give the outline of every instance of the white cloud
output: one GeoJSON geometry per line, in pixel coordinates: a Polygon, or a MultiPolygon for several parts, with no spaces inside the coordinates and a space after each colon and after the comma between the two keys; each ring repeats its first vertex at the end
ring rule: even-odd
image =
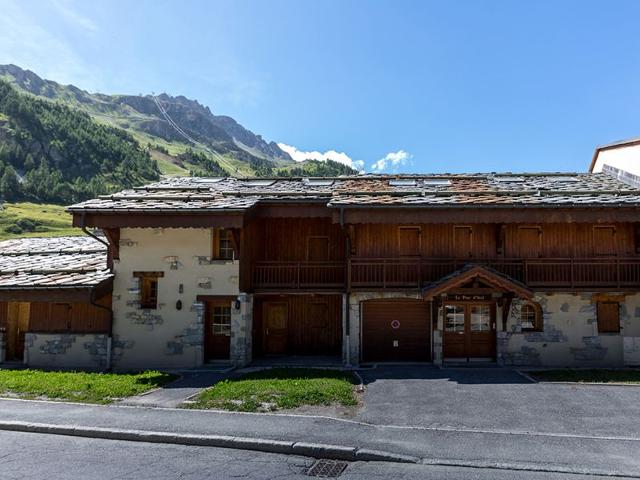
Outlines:
{"type": "Polygon", "coordinates": [[[388,168],[390,168],[392,172],[396,172],[398,168],[407,164],[411,162],[412,155],[403,150],[400,150],[396,152],[390,152],[384,157],[380,159],[374,163],[370,167],[372,171],[378,173],[382,172],[388,168]]]}
{"type": "Polygon", "coordinates": [[[321,161],[332,160],[346,165],[357,170],[362,170],[364,166],[364,161],[360,160],[354,160],[345,153],[343,152],[338,152],[334,150],[329,150],[323,153],[318,151],[300,151],[295,147],[282,143],[278,143],[279,147],[290,155],[294,161],[299,162],[307,160],[316,160],[321,161]]]}
{"type": "Polygon", "coordinates": [[[72,0],[53,0],[51,4],[56,10],[65,20],[68,23],[73,26],[79,27],[91,33],[97,32],[100,28],[91,19],[81,14],[72,0]]]}

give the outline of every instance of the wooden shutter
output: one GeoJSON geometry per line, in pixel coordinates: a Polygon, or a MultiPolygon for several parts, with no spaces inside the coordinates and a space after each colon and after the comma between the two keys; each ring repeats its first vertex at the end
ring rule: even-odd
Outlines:
{"type": "Polygon", "coordinates": [[[542,256],[542,232],[541,227],[535,226],[531,227],[527,226],[525,227],[518,227],[517,232],[517,250],[519,258],[538,258],[542,256]]]}
{"type": "Polygon", "coordinates": [[[619,312],[619,302],[608,302],[602,301],[597,303],[597,315],[598,333],[617,333],[620,331],[619,312]]]}
{"type": "Polygon", "coordinates": [[[473,235],[472,228],[468,226],[454,226],[454,256],[457,258],[468,258],[473,256],[473,235]]]}
{"type": "Polygon", "coordinates": [[[615,239],[616,229],[612,226],[594,226],[593,231],[594,253],[597,255],[616,255],[616,244],[615,239]]]}
{"type": "Polygon", "coordinates": [[[307,251],[307,260],[312,261],[324,261],[328,260],[329,256],[329,237],[321,237],[315,236],[308,238],[307,251]]]}
{"type": "Polygon", "coordinates": [[[421,248],[421,227],[399,227],[398,233],[399,249],[399,256],[419,256],[421,248]]]}

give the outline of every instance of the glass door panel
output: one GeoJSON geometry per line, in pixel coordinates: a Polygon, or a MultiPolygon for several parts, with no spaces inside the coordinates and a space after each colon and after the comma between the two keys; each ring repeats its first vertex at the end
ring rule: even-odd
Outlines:
{"type": "Polygon", "coordinates": [[[491,313],[490,306],[486,305],[470,305],[470,332],[489,332],[491,329],[491,313]]]}
{"type": "Polygon", "coordinates": [[[465,322],[464,307],[457,305],[446,305],[445,308],[445,331],[452,333],[464,333],[465,327],[465,322]]]}

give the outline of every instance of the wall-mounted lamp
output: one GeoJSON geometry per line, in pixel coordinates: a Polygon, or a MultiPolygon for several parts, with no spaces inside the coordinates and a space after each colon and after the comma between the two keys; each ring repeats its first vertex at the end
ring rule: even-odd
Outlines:
{"type": "Polygon", "coordinates": [[[179,292],[181,295],[184,291],[184,287],[183,284],[179,284],[179,292]]]}
{"type": "Polygon", "coordinates": [[[178,310],[178,311],[182,309],[182,301],[180,300],[179,299],[176,303],[176,310],[178,310]]]}
{"type": "Polygon", "coordinates": [[[241,302],[240,299],[236,299],[234,303],[234,306],[236,310],[240,310],[241,306],[241,302]]]}

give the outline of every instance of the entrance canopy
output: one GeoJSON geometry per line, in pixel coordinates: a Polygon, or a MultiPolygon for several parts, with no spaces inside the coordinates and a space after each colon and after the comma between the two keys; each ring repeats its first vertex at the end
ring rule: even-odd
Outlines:
{"type": "Polygon", "coordinates": [[[475,264],[468,264],[460,269],[442,278],[436,282],[423,289],[423,297],[428,300],[433,299],[452,290],[460,288],[477,281],[500,292],[510,292],[523,299],[531,299],[533,296],[533,291],[529,289],[526,285],[489,267],[475,264]]]}

